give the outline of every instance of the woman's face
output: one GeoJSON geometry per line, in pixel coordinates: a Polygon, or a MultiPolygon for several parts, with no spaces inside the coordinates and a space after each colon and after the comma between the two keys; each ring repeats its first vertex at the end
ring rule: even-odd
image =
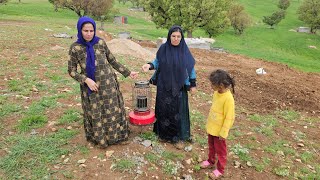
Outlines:
{"type": "Polygon", "coordinates": [[[86,41],[88,42],[92,40],[94,36],[94,28],[92,24],[90,23],[86,23],[88,24],[84,24],[82,28],[82,36],[85,40],[86,41]]]}
{"type": "Polygon", "coordinates": [[[171,43],[173,46],[178,46],[180,43],[182,37],[180,32],[173,32],[170,37],[171,43]]]}

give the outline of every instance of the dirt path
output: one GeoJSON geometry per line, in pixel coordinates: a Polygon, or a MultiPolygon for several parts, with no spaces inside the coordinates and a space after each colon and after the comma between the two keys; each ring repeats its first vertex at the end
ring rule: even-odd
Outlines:
{"type": "Polygon", "coordinates": [[[290,68],[285,65],[256,59],[251,59],[243,56],[223,53],[217,53],[209,51],[192,49],[192,51],[197,61],[197,70],[200,81],[198,84],[200,89],[210,93],[210,87],[206,80],[210,71],[216,68],[221,68],[229,71],[234,77],[236,81],[236,102],[241,106],[245,107],[253,112],[260,113],[269,113],[279,109],[291,109],[301,112],[310,114],[319,117],[320,115],[320,74],[312,73],[306,73],[296,70],[290,68]],[[266,75],[256,75],[256,69],[263,67],[267,73],[266,75]]]}

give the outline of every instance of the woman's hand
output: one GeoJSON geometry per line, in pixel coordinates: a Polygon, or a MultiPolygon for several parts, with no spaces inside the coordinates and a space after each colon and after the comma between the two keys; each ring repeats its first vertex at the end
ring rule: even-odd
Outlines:
{"type": "Polygon", "coordinates": [[[197,87],[192,87],[191,86],[190,91],[192,95],[196,94],[197,89],[195,88],[197,87]]]}
{"type": "Polygon", "coordinates": [[[88,78],[86,78],[85,83],[87,84],[91,91],[98,91],[99,86],[97,86],[99,85],[95,83],[92,79],[88,78]]]}
{"type": "Polygon", "coordinates": [[[147,72],[151,66],[150,64],[145,64],[142,66],[142,70],[145,72],[147,72]]]}
{"type": "Polygon", "coordinates": [[[132,79],[136,79],[138,76],[139,72],[132,72],[131,71],[130,76],[132,79]]]}

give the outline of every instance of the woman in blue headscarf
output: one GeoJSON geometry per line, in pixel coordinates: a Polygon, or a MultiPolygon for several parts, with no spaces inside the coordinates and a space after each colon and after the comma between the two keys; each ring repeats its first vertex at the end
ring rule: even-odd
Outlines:
{"type": "Polygon", "coordinates": [[[182,28],[179,26],[172,26],[169,30],[166,43],[162,44],[157,52],[155,60],[151,63],[146,64],[141,67],[145,71],[156,69],[154,76],[150,80],[151,84],[156,84],[157,90],[155,112],[157,121],[154,125],[153,131],[163,140],[166,140],[175,143],[177,148],[182,148],[182,142],[190,140],[190,121],[187,90],[193,92],[196,90],[196,75],[194,67],[195,61],[184,39],[182,28]]]}
{"type": "Polygon", "coordinates": [[[114,69],[121,73],[125,77],[129,76],[134,79],[139,74],[136,72],[132,72],[118,62],[116,60],[108,48],[104,40],[101,39],[96,36],[96,25],[93,19],[84,16],[79,19],[77,25],[78,32],[77,37],[78,37],[77,41],[72,44],[69,51],[70,58],[68,62],[68,72],[70,76],[80,83],[81,96],[83,112],[85,133],[87,141],[104,148],[112,144],[127,140],[129,131],[123,99],[114,69]],[[79,73],[77,67],[80,67],[79,73]]]}

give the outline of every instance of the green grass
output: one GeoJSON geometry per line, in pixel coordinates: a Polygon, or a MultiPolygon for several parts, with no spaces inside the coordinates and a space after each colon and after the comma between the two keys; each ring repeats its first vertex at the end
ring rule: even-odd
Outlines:
{"type": "Polygon", "coordinates": [[[153,153],[147,153],[146,152],[145,157],[149,162],[156,164],[160,159],[160,157],[153,153]]]}
{"type": "MultiPolygon", "coordinates": [[[[278,1],[270,0],[262,1],[258,3],[254,0],[239,0],[240,3],[244,5],[246,11],[252,17],[253,21],[252,26],[245,30],[244,34],[240,36],[235,35],[232,27],[223,34],[216,37],[216,43],[212,46],[221,47],[232,53],[246,55],[250,57],[283,63],[295,68],[310,72],[320,72],[320,62],[316,60],[320,54],[318,50],[307,47],[311,45],[320,48],[320,39],[318,34],[314,35],[310,34],[292,32],[288,30],[295,29],[300,26],[308,26],[298,19],[297,9],[302,1],[291,1],[291,5],[287,10],[287,14],[285,19],[281,21],[275,29],[271,29],[266,25],[262,23],[262,17],[269,15],[276,10],[278,1]]],[[[52,5],[47,1],[35,0],[27,0],[20,3],[11,1],[5,5],[0,6],[0,20],[16,20],[14,19],[33,21],[43,21],[42,27],[49,27],[54,30],[65,30],[65,26],[73,27],[78,19],[77,15],[69,10],[61,10],[55,12],[52,5]]],[[[115,24],[110,20],[105,23],[105,29],[109,32],[116,34],[125,31],[130,32],[132,37],[138,39],[148,39],[155,40],[159,37],[166,37],[167,33],[167,29],[157,29],[154,23],[151,22],[146,12],[137,12],[129,11],[128,8],[132,6],[130,3],[120,4],[116,0],[115,8],[119,9],[119,13],[113,15],[122,15],[128,17],[128,24],[123,25],[115,24]]],[[[194,37],[207,37],[203,30],[197,29],[193,32],[194,37]]],[[[76,33],[76,29],[72,28],[69,32],[76,33]]],[[[29,58],[21,55],[19,59],[24,59],[29,58]]]]}
{"type": "Polygon", "coordinates": [[[0,158],[0,168],[5,172],[6,176],[12,179],[42,179],[49,178],[51,173],[47,166],[53,163],[57,163],[58,159],[63,155],[68,154],[69,150],[62,147],[71,138],[79,132],[75,131],[69,131],[62,129],[56,133],[45,137],[39,136],[35,136],[27,137],[24,135],[19,135],[11,137],[6,139],[6,144],[11,146],[7,149],[11,152],[0,158]]]}
{"type": "Polygon", "coordinates": [[[22,112],[23,108],[22,109],[21,105],[15,104],[9,104],[7,103],[3,105],[0,102],[0,119],[1,119],[5,116],[9,115],[13,113],[17,113],[22,112]]]}
{"type": "Polygon", "coordinates": [[[175,160],[183,160],[184,158],[184,154],[172,152],[166,151],[162,153],[162,157],[166,159],[169,159],[174,161],[175,160]]]}
{"type": "Polygon", "coordinates": [[[149,140],[154,141],[158,140],[158,137],[157,136],[154,132],[150,131],[146,131],[148,132],[144,132],[139,135],[139,137],[145,140],[149,140]]]}
{"type": "Polygon", "coordinates": [[[78,111],[74,109],[69,109],[67,110],[66,110],[62,116],[58,120],[58,124],[67,124],[80,121],[82,118],[82,117],[78,111]]]}
{"type": "Polygon", "coordinates": [[[313,159],[313,154],[310,152],[305,152],[301,154],[300,157],[304,163],[306,163],[311,162],[309,161],[313,159]]]}
{"type": "Polygon", "coordinates": [[[57,106],[57,100],[58,96],[49,96],[51,97],[46,96],[48,97],[44,97],[39,101],[33,102],[30,106],[27,112],[25,113],[28,115],[40,115],[38,114],[43,113],[46,108],[52,108],[57,106]]]}
{"type": "Polygon", "coordinates": [[[230,150],[231,151],[236,155],[243,161],[247,161],[251,160],[251,158],[249,154],[249,149],[245,147],[244,148],[241,144],[237,143],[239,144],[235,144],[230,150]]]}
{"type": "Polygon", "coordinates": [[[17,127],[20,132],[26,132],[30,130],[31,129],[42,127],[43,125],[47,123],[47,117],[42,115],[31,115],[26,117],[25,117],[18,123],[17,127]]]}
{"type": "Polygon", "coordinates": [[[271,0],[259,1],[259,3],[253,0],[240,0],[240,3],[244,5],[247,11],[253,19],[253,24],[250,28],[246,29],[244,34],[240,36],[235,36],[232,28],[225,33],[217,37],[216,42],[213,46],[222,47],[231,53],[248,55],[246,56],[283,63],[295,68],[305,71],[316,72],[320,72],[320,62],[316,60],[320,54],[318,50],[316,49],[309,48],[310,45],[320,47],[320,40],[319,35],[315,35],[303,33],[299,33],[288,31],[292,29],[295,29],[300,26],[307,26],[303,22],[298,20],[298,16],[296,13],[297,9],[302,1],[290,1],[291,3],[290,7],[288,8],[286,18],[279,23],[275,29],[271,29],[266,25],[262,23],[262,17],[267,16],[274,12],[277,8],[276,4],[278,1],[271,0]]]}
{"type": "Polygon", "coordinates": [[[281,166],[281,167],[274,168],[275,175],[276,173],[277,175],[282,177],[286,177],[290,175],[290,171],[288,167],[281,166]]]}
{"type": "Polygon", "coordinates": [[[116,160],[116,161],[113,166],[112,166],[114,170],[117,170],[123,172],[131,172],[136,165],[135,164],[132,160],[128,159],[120,159],[116,160]]]}
{"type": "Polygon", "coordinates": [[[273,141],[272,144],[265,146],[264,149],[265,151],[271,153],[273,155],[277,155],[275,154],[283,152],[284,155],[287,156],[296,154],[296,151],[292,148],[284,146],[284,144],[288,144],[288,142],[284,140],[280,140],[276,141],[273,141]]]}
{"type": "Polygon", "coordinates": [[[301,116],[300,113],[292,110],[281,110],[283,111],[278,111],[275,113],[279,115],[278,116],[288,121],[294,121],[299,120],[301,116]]]}

